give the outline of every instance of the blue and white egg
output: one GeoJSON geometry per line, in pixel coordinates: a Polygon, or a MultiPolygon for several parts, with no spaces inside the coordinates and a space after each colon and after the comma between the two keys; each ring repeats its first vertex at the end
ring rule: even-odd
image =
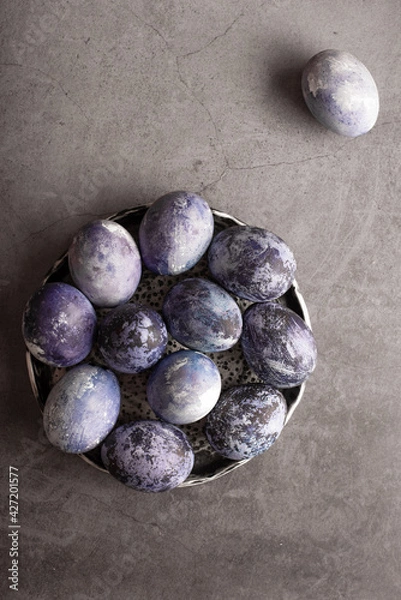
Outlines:
{"type": "Polygon", "coordinates": [[[147,492],[161,492],[175,488],[187,479],[193,467],[194,461],[194,455],[193,450],[184,432],[175,426],[161,421],[151,420],[139,420],[119,426],[112,432],[102,444],[101,455],[105,467],[111,475],[124,484],[136,490],[147,492]]]}
{"type": "Polygon", "coordinates": [[[86,358],[91,351],[96,334],[97,318],[93,306],[83,293],[73,286],[62,282],[55,282],[45,284],[31,296],[23,312],[22,332],[25,343],[31,354],[40,361],[48,365],[58,367],[69,367],[77,364],[86,358]]]}
{"type": "Polygon", "coordinates": [[[215,236],[208,251],[208,261],[210,270],[213,277],[222,287],[241,298],[256,302],[268,301],[278,298],[286,292],[293,282],[296,266],[294,255],[286,243],[276,235],[262,228],[250,226],[233,226],[222,231],[215,236]]]}
{"type": "Polygon", "coordinates": [[[199,261],[206,251],[212,238],[214,230],[214,221],[213,214],[207,202],[201,197],[193,193],[182,191],[169,193],[156,200],[148,209],[141,222],[139,232],[139,242],[142,258],[145,265],[150,271],[163,275],[177,275],[190,269],[199,261]]]}
{"type": "Polygon", "coordinates": [[[215,407],[207,417],[205,428],[206,437],[214,450],[226,458],[233,460],[240,460],[253,458],[269,449],[279,436],[284,426],[287,413],[287,405],[283,394],[278,390],[270,386],[262,384],[245,384],[232,387],[222,393],[221,397],[215,407]]]}
{"type": "Polygon", "coordinates": [[[128,303],[111,309],[99,323],[97,345],[99,352],[107,366],[121,373],[139,373],[153,366],[161,357],[167,348],[168,336],[166,326],[162,318],[157,311],[138,303],[128,303]]]}
{"type": "Polygon", "coordinates": [[[315,118],[327,128],[336,133],[350,137],[356,137],[366,133],[372,129],[377,120],[379,112],[379,96],[377,87],[372,75],[365,65],[350,53],[333,49],[328,49],[318,53],[310,59],[303,70],[301,83],[303,96],[308,107],[315,118]]]}
{"type": "Polygon", "coordinates": [[[149,404],[156,415],[165,421],[175,424],[188,424],[198,421],[211,411],[220,396],[221,388],[221,378],[219,370],[215,363],[207,356],[199,352],[191,350],[179,350],[163,358],[154,368],[147,383],[147,397],[149,404]]]}
{"type": "Polygon", "coordinates": [[[74,237],[68,251],[68,261],[71,276],[75,284],[89,299],[93,304],[99,307],[113,307],[127,302],[136,290],[140,281],[142,272],[142,264],[140,254],[136,243],[128,230],[118,223],[108,220],[97,220],[87,224],[80,229],[74,237]]]}
{"type": "Polygon", "coordinates": [[[204,278],[198,277],[190,277],[174,285],[165,296],[162,308],[162,314],[171,335],[184,346],[203,352],[217,352],[227,350],[236,344],[240,337],[242,330],[242,315],[239,307],[231,295],[226,292],[222,287],[204,278]]]}
{"type": "Polygon", "coordinates": [[[315,339],[311,330],[303,320],[292,310],[276,302],[268,302],[251,305],[243,314],[244,324],[241,342],[245,359],[252,370],[266,383],[279,388],[290,388],[302,384],[314,370],[316,365],[317,349],[315,339]]]}
{"type": "Polygon", "coordinates": [[[105,439],[115,425],[120,411],[121,394],[118,379],[114,373],[101,367],[88,364],[81,364],[70,369],[54,386],[51,390],[44,406],[43,418],[44,430],[50,443],[67,453],[83,453],[93,449],[105,439]]]}

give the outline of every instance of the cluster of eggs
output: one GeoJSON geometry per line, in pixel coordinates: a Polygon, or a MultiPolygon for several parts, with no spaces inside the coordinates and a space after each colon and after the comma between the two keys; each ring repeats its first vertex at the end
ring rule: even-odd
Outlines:
{"type": "Polygon", "coordinates": [[[68,453],[84,453],[99,446],[104,467],[120,481],[135,489],[156,492],[176,487],[188,477],[194,466],[194,451],[181,425],[194,423],[206,417],[204,431],[211,448],[222,456],[232,460],[248,459],[268,449],[277,438],[286,422],[287,406],[281,389],[299,386],[313,372],[316,361],[316,344],[311,330],[299,316],[277,301],[293,284],[296,265],[293,254],[283,240],[265,229],[244,225],[235,225],[215,234],[213,211],[200,195],[187,192],[172,192],[161,197],[148,207],[140,224],[137,242],[123,225],[107,220],[96,220],[85,225],[75,234],[68,251],[68,265],[73,284],[62,282],[44,283],[29,300],[23,313],[23,336],[28,349],[37,360],[54,367],[66,367],[66,372],[53,386],[46,400],[43,413],[44,430],[51,444],[68,453]],[[150,370],[146,388],[147,400],[157,419],[140,419],[118,425],[121,403],[121,391],[117,375],[121,373],[135,374],[150,370]],[[145,269],[160,275],[179,275],[189,270],[206,255],[210,276],[183,276],[169,288],[158,311],[137,301],[135,295],[145,269]],[[262,382],[237,385],[223,391],[219,368],[208,354],[227,350],[239,343],[246,362],[262,382]],[[183,346],[177,351],[166,353],[169,335],[183,346]],[[88,359],[93,347],[102,359],[102,366],[88,359]],[[242,298],[250,302],[243,313],[237,301],[242,298]]]}

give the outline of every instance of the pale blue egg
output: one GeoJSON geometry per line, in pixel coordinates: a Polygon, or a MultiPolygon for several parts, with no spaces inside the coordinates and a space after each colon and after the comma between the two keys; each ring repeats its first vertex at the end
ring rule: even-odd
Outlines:
{"type": "Polygon", "coordinates": [[[88,364],[83,364],[74,367],[65,374],[52,388],[45,404],[43,416],[44,430],[50,442],[63,451],[69,453],[83,453],[93,449],[105,439],[115,425],[120,411],[121,394],[118,380],[114,373],[106,369],[88,364]]]}
{"type": "Polygon", "coordinates": [[[320,52],[310,59],[303,70],[301,86],[306,104],[316,119],[326,127],[336,133],[350,137],[356,137],[366,133],[371,130],[377,121],[379,110],[379,96],[377,87],[372,75],[363,63],[351,54],[347,52],[331,49],[320,52]]]}
{"type": "Polygon", "coordinates": [[[168,422],[176,424],[188,424],[198,421],[211,411],[218,399],[221,391],[221,378],[219,370],[215,363],[207,356],[199,352],[191,350],[180,350],[165,357],[156,365],[149,378],[147,386],[147,396],[149,404],[158,417],[168,422]]]}

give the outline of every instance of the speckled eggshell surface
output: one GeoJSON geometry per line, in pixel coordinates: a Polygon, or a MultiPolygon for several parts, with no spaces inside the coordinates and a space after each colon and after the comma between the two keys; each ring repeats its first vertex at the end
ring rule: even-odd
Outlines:
{"type": "Polygon", "coordinates": [[[142,273],[142,263],[138,248],[130,233],[121,224],[108,220],[97,220],[83,226],[73,238],[68,251],[68,261],[71,276],[75,284],[89,299],[92,303],[99,307],[113,307],[127,302],[137,289],[142,273]]]}
{"type": "Polygon", "coordinates": [[[251,305],[243,314],[244,324],[241,342],[245,359],[252,370],[266,383],[279,388],[289,388],[297,386],[304,382],[314,370],[316,363],[317,350],[315,341],[312,331],[300,317],[290,309],[276,302],[268,302],[251,305]]]}
{"type": "Polygon", "coordinates": [[[45,284],[31,296],[24,310],[22,326],[23,336],[27,347],[31,354],[40,361],[51,366],[60,367],[69,367],[79,363],[90,353],[96,333],[97,319],[95,311],[88,299],[75,287],[63,282],[45,284]]]}
{"type": "Polygon", "coordinates": [[[139,491],[150,492],[162,492],[176,487],[188,477],[193,467],[194,461],[194,453],[185,433],[173,425],[161,421],[151,420],[139,420],[117,427],[107,438],[102,445],[101,454],[104,465],[111,475],[124,484],[139,491]]]}
{"type": "Polygon", "coordinates": [[[223,392],[217,404],[207,418],[205,428],[205,433],[211,445],[216,452],[232,460],[238,460],[249,459],[262,453],[269,449],[279,436],[284,426],[287,413],[287,407],[285,399],[282,393],[273,387],[262,384],[246,384],[232,387],[223,392]]]}
{"type": "Polygon", "coordinates": [[[168,336],[165,324],[158,312],[146,306],[136,303],[128,303],[111,309],[99,323],[99,328],[97,342],[98,349],[107,366],[121,373],[139,373],[154,365],[161,357],[167,346],[168,336]]]}
{"type": "Polygon", "coordinates": [[[142,220],[139,231],[139,242],[142,258],[145,265],[149,270],[162,275],[176,275],[192,268],[200,259],[206,251],[212,238],[214,230],[214,221],[213,214],[207,202],[201,197],[193,193],[182,191],[169,193],[159,198],[149,207],[142,220]]]}
{"type": "Polygon", "coordinates": [[[170,289],[164,299],[162,313],[168,329],[173,337],[186,347],[203,352],[217,352],[229,349],[239,340],[242,330],[242,314],[236,302],[223,288],[207,279],[199,277],[192,277],[179,282],[170,289]]]}
{"type": "Polygon", "coordinates": [[[46,401],[43,414],[43,421],[45,433],[52,444],[67,453],[84,453],[94,448],[104,440],[113,428],[119,416],[121,396],[119,384],[116,375],[108,370],[88,364],[83,364],[74,367],[65,374],[52,388],[46,401]]]}
{"type": "Polygon", "coordinates": [[[364,64],[350,53],[333,49],[329,49],[318,53],[309,60],[303,71],[301,84],[303,96],[308,107],[316,119],[326,127],[336,133],[350,137],[356,137],[366,133],[375,125],[379,111],[379,96],[376,84],[371,74],[364,64]]]}
{"type": "Polygon", "coordinates": [[[207,356],[199,352],[191,350],[180,350],[165,357],[154,367],[147,384],[147,396],[149,404],[157,416],[168,422],[175,424],[188,424],[198,421],[211,411],[219,397],[221,389],[221,378],[219,370],[215,363],[207,356]]]}
{"type": "Polygon", "coordinates": [[[241,298],[256,302],[260,302],[275,299],[284,294],[292,284],[295,275],[296,265],[293,253],[284,241],[274,234],[262,228],[251,226],[233,226],[222,231],[215,236],[208,251],[208,264],[213,277],[222,287],[241,298]]]}

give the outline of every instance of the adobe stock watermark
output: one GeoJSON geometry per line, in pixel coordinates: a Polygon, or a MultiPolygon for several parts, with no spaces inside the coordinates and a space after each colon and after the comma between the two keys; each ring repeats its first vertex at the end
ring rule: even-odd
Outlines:
{"type": "Polygon", "coordinates": [[[9,466],[8,473],[8,521],[8,552],[9,564],[7,572],[7,580],[10,590],[19,591],[19,534],[20,530],[19,515],[19,472],[17,467],[9,466]]]}

